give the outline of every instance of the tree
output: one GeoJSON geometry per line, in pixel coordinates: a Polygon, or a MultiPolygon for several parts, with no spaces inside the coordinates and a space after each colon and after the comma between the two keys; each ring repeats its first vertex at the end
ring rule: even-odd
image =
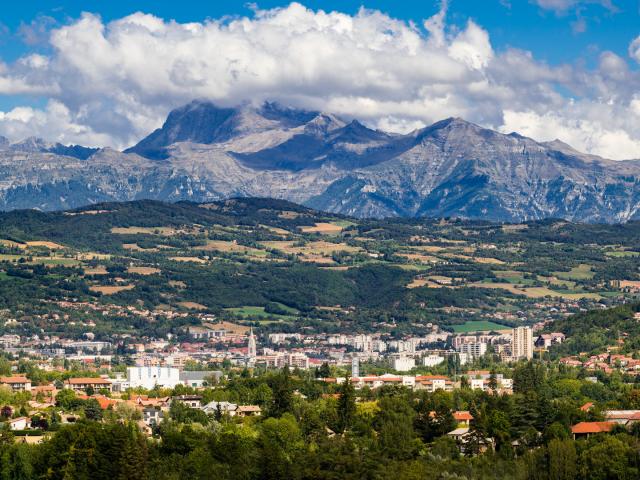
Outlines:
{"type": "Polygon", "coordinates": [[[629,461],[634,455],[637,456],[637,449],[634,453],[634,448],[629,441],[630,437],[624,434],[619,436],[605,435],[600,435],[589,439],[589,447],[582,450],[579,457],[580,473],[583,478],[593,480],[623,479],[630,478],[638,478],[638,470],[636,465],[629,461]]]}
{"type": "Polygon", "coordinates": [[[280,418],[269,418],[263,422],[259,437],[263,466],[263,478],[268,479],[274,479],[295,478],[294,472],[297,466],[297,456],[302,450],[303,444],[300,430],[294,418],[291,414],[285,414],[280,418]]]}
{"type": "Polygon", "coordinates": [[[563,440],[557,439],[552,439],[547,446],[549,462],[549,480],[573,480],[577,475],[577,467],[576,469],[577,459],[575,444],[573,441],[567,439],[563,440]]]}
{"type": "Polygon", "coordinates": [[[318,371],[318,374],[319,378],[327,378],[331,377],[331,371],[329,366],[327,362],[324,362],[320,367],[318,371]]]}
{"type": "Polygon", "coordinates": [[[340,432],[344,432],[350,428],[353,422],[356,412],[356,396],[354,387],[349,378],[346,378],[340,387],[340,395],[338,401],[338,427],[340,432]]]}
{"type": "Polygon", "coordinates": [[[113,410],[113,414],[116,419],[127,422],[133,421],[141,419],[141,415],[140,411],[133,406],[125,402],[118,402],[115,406],[113,410]]]}
{"type": "Polygon", "coordinates": [[[415,431],[413,427],[415,412],[411,406],[404,398],[394,396],[390,397],[383,397],[379,402],[380,409],[375,418],[374,424],[378,433],[379,448],[382,455],[395,460],[406,460],[411,458],[416,452],[421,442],[417,439],[415,431]]]}
{"type": "Polygon", "coordinates": [[[75,405],[77,399],[74,391],[70,389],[61,389],[57,394],[55,398],[57,405],[61,407],[65,410],[71,410],[75,405]]]}
{"type": "Polygon", "coordinates": [[[273,393],[272,402],[269,411],[269,415],[275,417],[279,417],[288,412],[292,411],[293,403],[293,388],[290,373],[288,367],[285,366],[285,368],[271,379],[271,384],[270,386],[273,393]]]}
{"type": "Polygon", "coordinates": [[[11,363],[6,357],[2,356],[0,356],[0,375],[3,376],[7,376],[11,375],[11,363]]]}
{"type": "Polygon", "coordinates": [[[102,420],[103,414],[102,409],[98,401],[94,398],[90,398],[85,402],[84,406],[84,410],[85,416],[88,420],[97,421],[102,420]]]}
{"type": "Polygon", "coordinates": [[[513,376],[513,389],[514,393],[524,393],[532,391],[538,391],[542,385],[544,380],[544,371],[542,365],[536,367],[532,361],[518,364],[514,369],[513,376]]]}
{"type": "Polygon", "coordinates": [[[456,428],[457,424],[451,410],[451,400],[448,395],[443,392],[437,392],[417,402],[416,411],[416,415],[414,423],[415,430],[424,442],[429,443],[456,428]]]}
{"type": "Polygon", "coordinates": [[[489,389],[490,389],[492,393],[496,393],[498,386],[497,377],[495,369],[492,369],[490,373],[489,382],[489,389]]]}

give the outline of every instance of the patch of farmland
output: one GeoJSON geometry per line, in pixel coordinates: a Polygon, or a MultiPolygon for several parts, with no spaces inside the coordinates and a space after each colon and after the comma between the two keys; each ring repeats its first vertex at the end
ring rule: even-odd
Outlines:
{"type": "Polygon", "coordinates": [[[299,229],[304,233],[309,233],[332,234],[336,234],[341,233],[344,227],[335,223],[329,223],[322,222],[314,224],[316,225],[312,226],[304,226],[299,229]]]}
{"type": "Polygon", "coordinates": [[[159,269],[154,267],[138,266],[132,266],[127,269],[128,273],[143,275],[151,275],[160,273],[162,271],[159,269]]]}
{"type": "Polygon", "coordinates": [[[96,292],[102,293],[104,295],[113,295],[120,292],[134,289],[136,285],[114,285],[112,286],[93,286],[89,287],[89,290],[96,292]]]}
{"type": "Polygon", "coordinates": [[[173,257],[169,257],[169,260],[171,260],[179,262],[191,262],[195,263],[204,264],[208,262],[204,259],[198,257],[182,256],[175,256],[173,257]]]}

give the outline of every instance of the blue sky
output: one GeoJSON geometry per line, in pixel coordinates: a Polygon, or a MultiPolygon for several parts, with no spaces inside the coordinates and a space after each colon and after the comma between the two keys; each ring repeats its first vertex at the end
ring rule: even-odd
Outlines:
{"type": "MultiPolygon", "coordinates": [[[[521,0],[452,0],[449,5],[450,22],[462,25],[471,17],[490,32],[494,44],[498,49],[512,46],[532,51],[536,57],[553,63],[583,61],[592,62],[601,50],[610,50],[625,56],[629,42],[638,34],[640,22],[640,5],[638,0],[616,0],[613,9],[605,7],[599,2],[585,2],[577,6],[571,6],[564,11],[541,7],[535,1],[521,0]],[[578,19],[583,19],[586,31],[575,32],[578,19]]],[[[0,21],[6,28],[0,54],[5,61],[14,59],[31,47],[22,43],[16,35],[21,25],[39,21],[43,16],[50,17],[62,24],[78,17],[85,11],[99,13],[106,22],[139,11],[182,22],[202,21],[207,18],[251,14],[250,2],[233,0],[221,1],[191,1],[139,0],[135,1],[109,0],[32,0],[25,2],[12,2],[4,4],[0,21]]],[[[310,8],[356,13],[360,7],[380,10],[393,17],[411,21],[420,22],[437,12],[440,3],[436,0],[372,0],[368,1],[348,0],[333,1],[310,0],[301,3],[310,8]]],[[[289,2],[263,0],[255,3],[260,8],[268,9],[285,5],[289,2]]]]}
{"type": "Polygon", "coordinates": [[[640,0],[431,0],[303,1],[298,4],[271,0],[259,1],[256,6],[244,1],[162,1],[32,0],[4,4],[0,20],[0,134],[15,140],[31,134],[62,142],[124,147],[159,125],[170,109],[200,96],[225,104],[247,101],[276,100],[296,106],[324,109],[388,130],[408,131],[447,116],[461,116],[486,126],[505,131],[516,130],[544,141],[558,137],[583,150],[613,158],[640,158],[640,0]]]}

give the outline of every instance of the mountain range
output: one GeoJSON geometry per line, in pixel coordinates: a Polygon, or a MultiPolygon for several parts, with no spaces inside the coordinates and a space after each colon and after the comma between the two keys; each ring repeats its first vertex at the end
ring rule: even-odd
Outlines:
{"type": "Polygon", "coordinates": [[[516,133],[504,134],[453,117],[404,135],[372,130],[356,120],[348,121],[332,114],[285,107],[275,103],[245,104],[232,108],[220,107],[208,101],[194,101],[169,113],[164,125],[124,152],[50,143],[34,138],[12,144],[0,136],[0,209],[38,208],[44,210],[66,209],[99,202],[142,199],[208,201],[234,197],[267,197],[284,199],[321,210],[359,217],[463,217],[515,222],[554,217],[575,221],[617,223],[640,218],[640,160],[614,161],[578,152],[562,141],[539,142],[516,133]]]}

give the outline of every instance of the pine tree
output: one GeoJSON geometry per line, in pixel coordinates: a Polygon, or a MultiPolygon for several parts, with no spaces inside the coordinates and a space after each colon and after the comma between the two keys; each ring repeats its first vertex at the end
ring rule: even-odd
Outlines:
{"type": "Polygon", "coordinates": [[[279,417],[286,413],[291,411],[293,406],[293,389],[290,372],[286,365],[285,368],[277,375],[273,378],[271,387],[273,392],[272,403],[269,412],[270,416],[279,417]]]}
{"type": "Polygon", "coordinates": [[[356,396],[354,387],[349,378],[346,378],[340,389],[340,396],[338,402],[338,408],[339,430],[343,432],[351,427],[356,413],[356,396]]]}

